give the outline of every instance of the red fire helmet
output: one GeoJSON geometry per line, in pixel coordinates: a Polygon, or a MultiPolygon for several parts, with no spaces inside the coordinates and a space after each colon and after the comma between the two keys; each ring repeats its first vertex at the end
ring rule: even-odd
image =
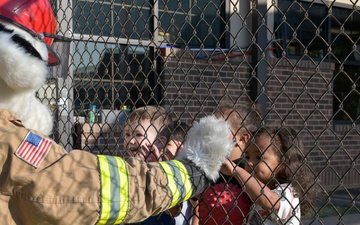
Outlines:
{"type": "Polygon", "coordinates": [[[48,47],[48,65],[52,66],[60,64],[60,60],[58,56],[51,48],[53,42],[57,37],[56,35],[57,23],[55,15],[48,0],[0,0],[0,20],[6,21],[11,23],[17,26],[43,41],[48,47]]]}

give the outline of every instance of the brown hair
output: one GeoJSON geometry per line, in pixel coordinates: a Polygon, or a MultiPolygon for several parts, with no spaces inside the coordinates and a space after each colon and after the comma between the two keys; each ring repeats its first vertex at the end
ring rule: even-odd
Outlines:
{"type": "Polygon", "coordinates": [[[187,133],[190,128],[190,126],[184,122],[179,121],[175,121],[173,124],[173,130],[170,138],[171,140],[180,141],[182,144],[185,141],[187,133]]]}
{"type": "Polygon", "coordinates": [[[238,132],[242,130],[246,130],[250,134],[256,131],[260,125],[262,118],[260,110],[258,105],[252,105],[248,103],[244,103],[239,105],[235,105],[228,101],[224,101],[219,104],[218,109],[215,113],[219,114],[227,120],[228,120],[232,128],[238,132]]]}
{"type": "Polygon", "coordinates": [[[294,129],[288,127],[278,126],[263,126],[253,135],[259,137],[263,135],[268,135],[272,140],[274,153],[278,155],[280,160],[280,170],[276,173],[276,177],[278,184],[287,183],[291,184],[299,198],[301,211],[303,215],[308,213],[311,208],[312,204],[311,204],[315,197],[317,192],[317,187],[314,174],[310,166],[310,162],[306,158],[303,151],[304,147],[299,135],[294,129]]]}

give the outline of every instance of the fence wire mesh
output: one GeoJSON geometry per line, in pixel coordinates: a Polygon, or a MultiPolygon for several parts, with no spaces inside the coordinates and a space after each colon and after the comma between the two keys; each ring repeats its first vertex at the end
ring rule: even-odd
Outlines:
{"type": "MultiPolygon", "coordinates": [[[[335,216],[332,224],[346,224],[346,216],[359,214],[359,193],[360,177],[359,166],[360,66],[360,4],[356,1],[297,1],[289,0],[267,1],[263,0],[251,1],[216,0],[202,1],[142,1],[111,0],[101,1],[79,0],[53,0],[53,6],[57,15],[59,26],[58,34],[72,38],[68,64],[65,63],[66,78],[49,78],[49,82],[38,94],[40,99],[51,107],[55,120],[54,138],[68,150],[78,148],[97,154],[127,156],[123,130],[128,114],[138,108],[151,105],[164,107],[175,121],[181,121],[190,125],[204,116],[220,111],[220,104],[226,100],[233,109],[243,105],[250,105],[250,109],[257,109],[262,115],[261,125],[277,124],[282,128],[291,126],[304,141],[304,168],[310,162],[315,184],[319,184],[318,201],[310,206],[311,215],[302,217],[303,224],[330,224],[325,222],[331,216],[335,216]]],[[[63,73],[64,67],[57,67],[50,70],[54,77],[63,73]]],[[[209,213],[207,221],[217,216],[209,213]]]]}

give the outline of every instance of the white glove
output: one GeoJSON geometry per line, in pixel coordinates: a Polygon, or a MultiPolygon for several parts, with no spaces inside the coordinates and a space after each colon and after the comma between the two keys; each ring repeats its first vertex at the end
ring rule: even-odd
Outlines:
{"type": "Polygon", "coordinates": [[[192,162],[206,174],[207,178],[215,182],[219,176],[219,171],[221,166],[225,160],[230,154],[234,145],[234,142],[231,138],[231,132],[229,123],[222,118],[218,119],[213,115],[202,118],[191,127],[187,134],[187,137],[184,143],[182,150],[175,159],[182,160],[186,159],[192,162]]]}

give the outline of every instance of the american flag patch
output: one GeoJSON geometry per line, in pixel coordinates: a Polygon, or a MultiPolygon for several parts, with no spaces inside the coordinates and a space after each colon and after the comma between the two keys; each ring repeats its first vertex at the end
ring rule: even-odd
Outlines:
{"type": "Polygon", "coordinates": [[[35,167],[38,168],[46,156],[50,149],[52,144],[52,141],[48,139],[40,137],[40,136],[35,134],[29,131],[26,137],[22,142],[21,144],[15,152],[15,155],[26,162],[35,167]]]}

